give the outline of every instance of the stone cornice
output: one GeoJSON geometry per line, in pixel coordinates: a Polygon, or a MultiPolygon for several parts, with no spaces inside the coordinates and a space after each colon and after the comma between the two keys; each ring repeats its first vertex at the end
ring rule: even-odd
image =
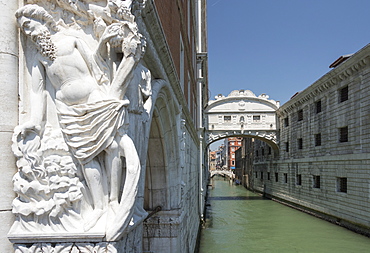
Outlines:
{"type": "Polygon", "coordinates": [[[337,85],[342,82],[352,77],[364,68],[369,63],[370,59],[370,43],[363,48],[357,52],[351,57],[337,67],[326,74],[311,85],[284,104],[277,110],[278,115],[283,117],[291,112],[295,111],[307,102],[313,99],[333,86],[337,85]]]}

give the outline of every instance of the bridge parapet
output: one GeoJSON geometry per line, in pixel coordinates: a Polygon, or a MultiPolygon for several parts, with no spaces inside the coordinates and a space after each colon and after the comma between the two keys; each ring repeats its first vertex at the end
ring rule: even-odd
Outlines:
{"type": "Polygon", "coordinates": [[[224,177],[226,177],[224,176],[231,178],[229,179],[233,179],[235,178],[235,174],[231,171],[225,170],[212,170],[214,171],[210,171],[210,176],[211,178],[216,175],[220,175],[224,177]]]}

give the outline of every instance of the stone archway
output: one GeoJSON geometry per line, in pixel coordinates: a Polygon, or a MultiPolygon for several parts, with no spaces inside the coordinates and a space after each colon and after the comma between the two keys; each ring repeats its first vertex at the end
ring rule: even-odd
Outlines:
{"type": "Polygon", "coordinates": [[[268,95],[262,94],[258,97],[252,92],[248,90],[233,90],[227,97],[220,95],[216,96],[216,100],[209,101],[207,108],[205,110],[207,120],[205,137],[207,146],[212,143],[218,140],[230,137],[247,137],[259,139],[266,142],[276,151],[279,149],[277,137],[276,133],[278,128],[278,122],[276,112],[280,104],[278,101],[270,100],[268,95]]]}
{"type": "Polygon", "coordinates": [[[158,117],[155,112],[153,116],[152,124],[149,137],[148,150],[146,172],[145,182],[144,199],[144,209],[148,211],[153,211],[157,208],[163,209],[167,207],[167,171],[165,158],[164,139],[159,126],[158,117]]]}

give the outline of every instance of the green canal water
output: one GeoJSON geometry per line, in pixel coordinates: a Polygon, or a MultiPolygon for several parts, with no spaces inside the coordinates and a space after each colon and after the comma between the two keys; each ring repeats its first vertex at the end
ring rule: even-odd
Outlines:
{"type": "Polygon", "coordinates": [[[370,252],[370,238],[355,233],[341,227],[267,199],[263,198],[259,195],[247,190],[242,186],[235,185],[220,177],[216,177],[211,182],[213,189],[209,188],[209,204],[207,208],[206,223],[201,233],[199,253],[216,253],[220,252],[235,253],[258,253],[262,252],[283,253],[299,252],[308,253],[363,253],[370,252]]]}

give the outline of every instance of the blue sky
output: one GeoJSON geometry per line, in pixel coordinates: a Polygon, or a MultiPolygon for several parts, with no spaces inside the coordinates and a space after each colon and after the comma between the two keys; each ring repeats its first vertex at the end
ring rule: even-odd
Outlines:
{"type": "Polygon", "coordinates": [[[208,45],[209,67],[209,87],[211,99],[218,94],[228,95],[232,90],[247,89],[258,95],[265,93],[269,95],[270,99],[279,100],[282,104],[289,100],[293,94],[306,88],[330,70],[328,66],[340,56],[356,52],[370,42],[370,0],[208,0],[208,45]]]}

